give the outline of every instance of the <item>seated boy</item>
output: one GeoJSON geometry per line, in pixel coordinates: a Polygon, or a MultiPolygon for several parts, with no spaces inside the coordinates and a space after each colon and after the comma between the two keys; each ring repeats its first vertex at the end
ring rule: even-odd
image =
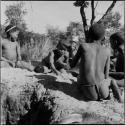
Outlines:
{"type": "MultiPolygon", "coordinates": [[[[112,34],[110,38],[110,42],[112,50],[113,50],[115,61],[115,71],[117,72],[110,72],[109,75],[114,78],[118,80],[120,80],[124,79],[124,33],[122,32],[117,32],[113,34],[112,34]]],[[[120,86],[124,86],[124,81],[120,83],[116,83],[120,86]]]]}
{"type": "Polygon", "coordinates": [[[19,28],[13,25],[8,25],[5,30],[7,37],[7,39],[1,39],[1,50],[2,52],[1,57],[2,55],[1,60],[1,67],[10,67],[8,66],[14,67],[28,69],[26,70],[33,71],[34,69],[34,67],[29,64],[28,63],[21,60],[20,47],[17,41],[18,36],[19,32],[19,28]]]}
{"type": "MultiPolygon", "coordinates": [[[[47,57],[44,58],[41,63],[41,69],[44,67],[42,66],[45,66],[52,71],[57,75],[61,75],[61,73],[62,73],[66,72],[64,71],[67,70],[69,66],[68,67],[68,62],[69,54],[67,50],[66,52],[66,49],[61,43],[57,42],[55,46],[55,49],[52,50],[47,57]]],[[[39,66],[35,68],[36,73],[37,72],[40,66],[39,66]]],[[[40,71],[39,69],[39,72],[41,72],[45,73],[44,69],[42,70],[40,71]]]]}
{"type": "Polygon", "coordinates": [[[95,101],[103,99],[107,99],[109,96],[110,92],[109,91],[111,87],[114,97],[120,102],[122,102],[123,101],[120,94],[119,89],[115,81],[108,78],[109,73],[110,57],[110,52],[109,48],[103,47],[100,42],[104,37],[105,33],[105,30],[102,24],[95,23],[94,25],[90,27],[89,31],[89,35],[90,43],[81,43],[76,54],[71,63],[71,68],[75,66],[77,63],[79,59],[81,59],[80,64],[79,72],[79,76],[77,80],[78,88],[81,93],[83,96],[84,100],[93,101],[95,101]]]}

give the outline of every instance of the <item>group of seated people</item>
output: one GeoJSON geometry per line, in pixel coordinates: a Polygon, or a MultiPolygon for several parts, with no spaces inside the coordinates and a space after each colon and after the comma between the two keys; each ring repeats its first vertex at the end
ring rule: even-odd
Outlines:
{"type": "Polygon", "coordinates": [[[78,62],[79,64],[79,70],[77,78],[77,84],[79,92],[83,95],[83,99],[85,100],[98,101],[96,100],[109,99],[110,97],[110,88],[112,91],[114,96],[119,102],[123,102],[119,89],[119,85],[120,87],[124,87],[124,83],[118,84],[115,79],[119,78],[120,79],[124,79],[124,33],[119,32],[115,33],[110,36],[110,43],[111,47],[105,47],[101,45],[101,41],[104,40],[105,34],[105,29],[103,25],[102,24],[94,23],[90,28],[88,32],[89,43],[84,42],[79,44],[78,48],[75,46],[77,46],[77,42],[73,39],[72,44],[69,48],[61,43],[57,41],[55,48],[41,61],[40,65],[36,66],[36,67],[24,61],[22,61],[21,56],[20,47],[17,41],[18,36],[19,32],[19,28],[15,26],[11,25],[8,25],[5,30],[7,37],[6,39],[1,38],[1,49],[2,53],[1,58],[1,67],[7,67],[11,66],[11,67],[27,69],[27,70],[32,71],[44,73],[51,72],[55,73],[56,75],[60,75],[63,73],[73,73],[71,69],[77,65],[78,62]],[[110,70],[111,65],[114,64],[115,62],[115,70],[110,70]],[[50,70],[46,71],[46,69],[47,68],[50,70]]]}

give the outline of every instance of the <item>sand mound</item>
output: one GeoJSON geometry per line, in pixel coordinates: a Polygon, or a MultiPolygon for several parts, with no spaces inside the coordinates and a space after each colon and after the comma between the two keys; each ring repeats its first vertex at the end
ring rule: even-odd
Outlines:
{"type": "MultiPolygon", "coordinates": [[[[98,102],[94,101],[88,102],[83,101],[76,88],[76,83],[75,85],[76,78],[70,76],[68,79],[64,74],[64,77],[58,77],[53,74],[49,74],[45,75],[45,74],[31,72],[17,68],[13,69],[14,68],[2,68],[1,71],[1,124],[18,124],[20,125],[25,124],[29,124],[34,125],[32,124],[53,123],[69,123],[73,122],[84,123],[94,123],[98,124],[107,123],[124,123],[124,104],[119,103],[113,98],[110,100],[98,102]]],[[[124,99],[124,95],[123,93],[123,97],[124,99]]]]}

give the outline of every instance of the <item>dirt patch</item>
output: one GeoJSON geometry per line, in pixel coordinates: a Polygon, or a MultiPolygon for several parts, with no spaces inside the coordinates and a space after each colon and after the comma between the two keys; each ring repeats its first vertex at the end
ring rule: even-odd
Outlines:
{"type": "MultiPolygon", "coordinates": [[[[117,102],[114,98],[111,98],[111,100],[107,100],[99,102],[94,101],[88,102],[83,101],[81,96],[78,91],[76,85],[76,79],[72,77],[68,78],[64,78],[58,77],[53,74],[49,74],[45,75],[45,74],[31,72],[17,68],[16,69],[10,68],[2,68],[1,71],[1,97],[1,124],[17,124],[21,125],[24,124],[28,124],[32,125],[38,123],[36,124],[49,123],[58,123],[65,122],[70,123],[74,122],[81,123],[99,123],[97,124],[106,123],[124,123],[124,104],[121,104],[117,102]]],[[[124,95],[123,93],[123,97],[124,99],[124,95]]]]}

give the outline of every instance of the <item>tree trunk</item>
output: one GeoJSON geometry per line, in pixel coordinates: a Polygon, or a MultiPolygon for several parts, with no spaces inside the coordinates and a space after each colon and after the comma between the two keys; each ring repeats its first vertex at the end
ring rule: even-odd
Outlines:
{"type": "Polygon", "coordinates": [[[88,28],[86,16],[84,11],[84,7],[83,5],[80,9],[80,13],[82,18],[84,31],[85,35],[85,39],[87,43],[88,41],[88,28]]]}
{"type": "MultiPolygon", "coordinates": [[[[80,8],[80,13],[82,18],[84,31],[85,37],[86,42],[89,42],[88,36],[89,38],[88,34],[88,30],[90,30],[88,28],[87,21],[84,9],[85,8],[83,4],[80,8]]],[[[115,5],[117,1],[118,0],[114,0],[116,1],[113,1],[111,5],[109,7],[105,13],[102,17],[97,23],[101,23],[102,21],[106,16],[110,11],[111,13],[111,11],[115,5]]],[[[94,11],[97,6],[97,4],[95,8],[94,7],[94,2],[91,2],[92,14],[92,18],[90,23],[90,27],[93,23],[95,18],[95,14],[94,11]]]]}
{"type": "Polygon", "coordinates": [[[106,16],[109,12],[111,12],[117,1],[118,0],[114,0],[105,13],[102,17],[98,22],[99,23],[103,22],[102,21],[106,16]]]}

